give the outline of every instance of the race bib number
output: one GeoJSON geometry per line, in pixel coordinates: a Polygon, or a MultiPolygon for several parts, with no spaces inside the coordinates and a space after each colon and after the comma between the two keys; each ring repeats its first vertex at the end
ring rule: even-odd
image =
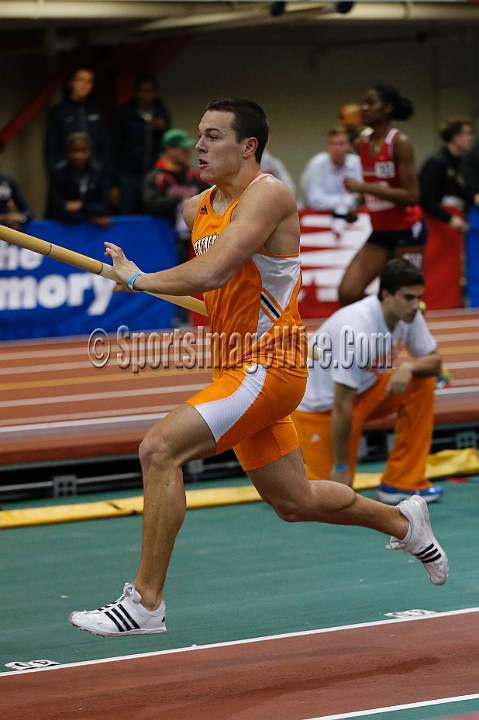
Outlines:
{"type": "Polygon", "coordinates": [[[379,162],[375,163],[375,171],[376,177],[381,178],[391,178],[395,177],[395,166],[394,162],[390,161],[379,162]]]}

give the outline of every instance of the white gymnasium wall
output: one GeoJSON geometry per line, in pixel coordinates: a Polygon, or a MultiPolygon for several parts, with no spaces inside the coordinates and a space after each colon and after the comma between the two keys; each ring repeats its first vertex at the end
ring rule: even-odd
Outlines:
{"type": "MultiPolygon", "coordinates": [[[[477,30],[451,26],[438,28],[434,39],[421,42],[415,38],[416,30],[408,28],[410,39],[404,39],[406,29],[403,24],[394,28],[355,26],[339,33],[339,29],[292,28],[240,30],[200,36],[175,59],[159,78],[161,94],[171,108],[174,126],[182,127],[194,134],[206,103],[213,98],[228,96],[242,96],[254,99],[264,106],[270,120],[272,132],[270,150],[284,161],[296,182],[310,157],[323,148],[327,129],[334,123],[338,107],[345,102],[359,101],[366,90],[376,82],[390,82],[416,104],[416,115],[401,126],[414,142],[418,166],[438,145],[437,128],[440,119],[449,114],[470,114],[479,110],[477,30]]],[[[16,176],[37,217],[43,213],[46,189],[42,152],[45,117],[42,111],[8,147],[2,163],[3,170],[16,176]]],[[[38,91],[48,76],[48,61],[42,55],[20,58],[3,58],[0,70],[2,101],[0,105],[0,122],[2,126],[38,91]]]]}

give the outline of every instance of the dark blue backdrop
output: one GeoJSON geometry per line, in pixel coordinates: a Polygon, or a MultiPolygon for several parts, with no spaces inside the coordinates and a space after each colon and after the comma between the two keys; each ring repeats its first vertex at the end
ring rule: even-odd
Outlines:
{"type": "Polygon", "coordinates": [[[470,307],[479,307],[479,209],[474,208],[469,211],[468,219],[469,229],[466,238],[466,255],[467,259],[466,263],[467,289],[467,295],[470,307]]]}
{"type": "MultiPolygon", "coordinates": [[[[171,327],[174,315],[174,305],[142,293],[135,295],[128,293],[111,294],[113,282],[57,261],[0,241],[0,340],[64,336],[87,335],[98,326],[113,334],[122,323],[132,330],[144,330],[171,327]]],[[[147,272],[169,268],[178,262],[173,230],[167,221],[147,216],[115,218],[108,231],[89,223],[78,226],[70,226],[54,221],[33,221],[24,228],[27,233],[92,257],[110,262],[104,255],[104,241],[108,240],[122,247],[126,255],[147,272]]]]}

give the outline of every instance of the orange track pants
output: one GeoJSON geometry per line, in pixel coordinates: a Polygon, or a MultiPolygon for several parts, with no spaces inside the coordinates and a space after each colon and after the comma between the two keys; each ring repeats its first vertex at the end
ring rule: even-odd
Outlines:
{"type": "MultiPolygon", "coordinates": [[[[353,476],[356,468],[361,432],[366,421],[380,419],[397,412],[395,427],[395,440],[381,482],[391,486],[403,489],[426,489],[432,485],[424,475],[426,460],[430,450],[434,418],[434,399],[435,377],[412,378],[405,392],[401,394],[390,394],[387,398],[383,395],[392,370],[382,376],[370,389],[356,396],[353,407],[353,422],[349,441],[348,460],[351,476],[353,476]]],[[[334,463],[330,433],[332,412],[309,413],[296,410],[292,415],[298,434],[308,479],[329,479],[331,470],[334,463]]]]}

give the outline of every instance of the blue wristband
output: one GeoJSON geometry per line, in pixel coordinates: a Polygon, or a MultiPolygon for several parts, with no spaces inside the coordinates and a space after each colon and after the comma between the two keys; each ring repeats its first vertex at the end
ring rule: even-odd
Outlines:
{"type": "Polygon", "coordinates": [[[134,290],[134,283],[138,276],[144,273],[142,271],[138,271],[132,275],[128,280],[127,282],[127,286],[132,290],[134,290]]]}
{"type": "Polygon", "coordinates": [[[334,471],[341,472],[348,470],[348,465],[333,465],[333,467],[334,471]]]}

